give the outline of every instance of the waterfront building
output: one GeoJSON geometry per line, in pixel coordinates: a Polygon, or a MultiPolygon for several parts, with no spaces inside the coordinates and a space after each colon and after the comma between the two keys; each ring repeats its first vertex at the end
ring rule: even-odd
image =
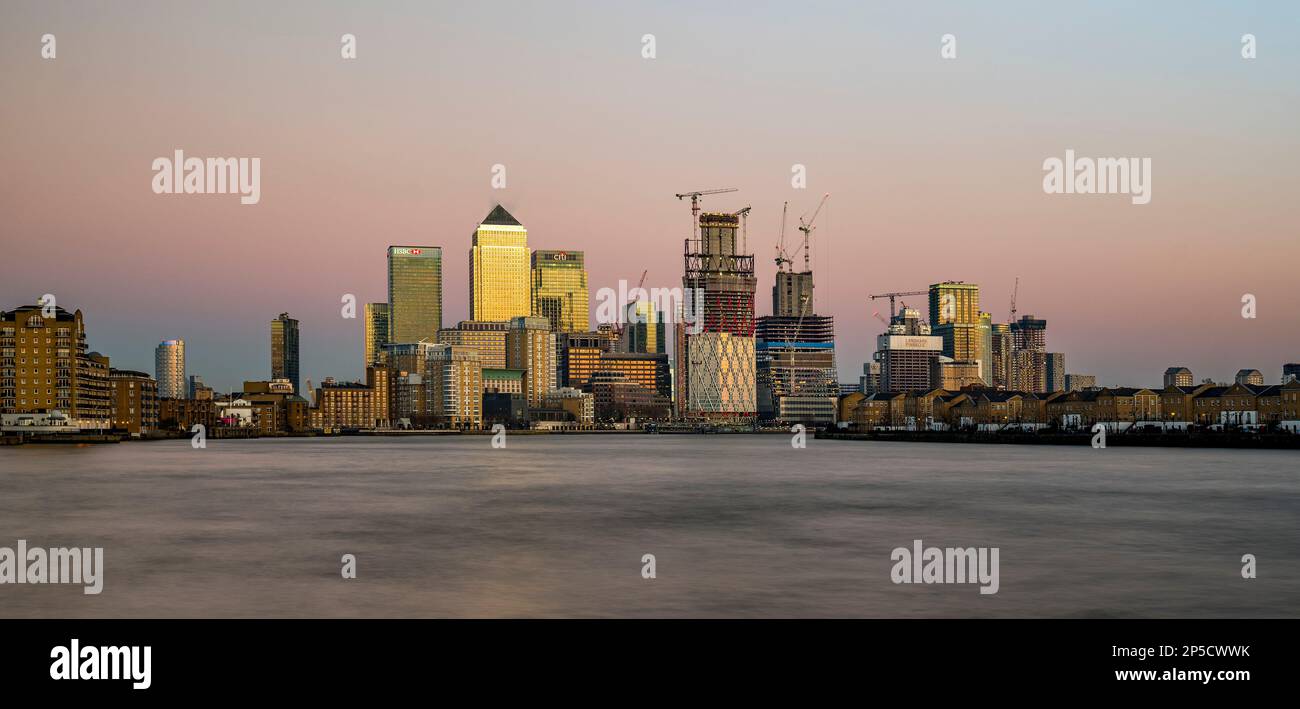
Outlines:
{"type": "Polygon", "coordinates": [[[165,398],[185,398],[187,387],[185,365],[185,345],[184,340],[176,339],[162,341],[155,349],[155,373],[158,395],[165,398]]]}
{"type": "Polygon", "coordinates": [[[159,429],[192,432],[194,425],[202,425],[209,432],[218,425],[217,411],[213,398],[196,399],[192,398],[182,399],[159,399],[159,429]]]}
{"type": "MultiPolygon", "coordinates": [[[[602,352],[593,372],[613,372],[621,375],[645,388],[653,390],[670,399],[672,394],[672,383],[668,357],[666,353],[640,353],[602,352]]],[[[581,386],[585,386],[588,381],[584,381],[581,386]]]]}
{"type": "Polygon", "coordinates": [[[278,317],[271,322],[271,379],[286,379],[293,387],[294,392],[300,391],[299,367],[300,365],[299,322],[285,313],[280,313],[278,317]]]}
{"type": "Polygon", "coordinates": [[[482,365],[478,350],[472,347],[440,344],[427,349],[426,388],[425,393],[429,400],[427,409],[431,411],[439,424],[456,428],[481,429],[483,421],[482,402],[484,389],[482,365]]]}
{"type": "Polygon", "coordinates": [[[236,398],[248,402],[252,417],[251,426],[264,435],[272,435],[283,432],[299,432],[307,430],[310,424],[310,415],[308,401],[298,394],[293,382],[286,378],[275,378],[270,380],[244,382],[243,391],[236,394],[236,398]]]}
{"type": "Polygon", "coordinates": [[[544,317],[550,321],[552,331],[564,333],[588,331],[589,326],[588,277],[584,261],[584,253],[580,251],[539,250],[532,252],[532,286],[531,291],[533,316],[544,317]]]}
{"type": "Polygon", "coordinates": [[[133,436],[139,436],[157,430],[159,421],[159,389],[157,381],[146,373],[133,370],[124,370],[112,368],[109,377],[112,394],[112,429],[124,431],[133,436]]]}
{"type": "Polygon", "coordinates": [[[526,317],[532,314],[530,251],[527,245],[527,230],[511,214],[498,204],[478,226],[473,236],[469,260],[471,321],[505,321],[520,317],[526,317]]]}
{"type": "Polygon", "coordinates": [[[611,371],[598,371],[591,376],[588,386],[593,397],[595,415],[603,420],[622,421],[630,418],[647,419],[666,419],[671,413],[671,401],[654,389],[648,388],[622,374],[611,371]]]}
{"type": "Polygon", "coordinates": [[[57,425],[84,430],[104,429],[110,426],[112,412],[108,357],[95,352],[87,352],[85,325],[81,311],[69,312],[59,307],[44,308],[40,305],[31,305],[0,312],[0,414],[50,414],[41,420],[58,421],[57,425]]]}
{"type": "Polygon", "coordinates": [[[389,341],[389,326],[390,312],[388,303],[367,303],[364,308],[363,342],[364,350],[364,366],[369,367],[381,363],[382,346],[389,341]]]}
{"type": "Polygon", "coordinates": [[[589,425],[595,422],[595,399],[593,394],[570,387],[560,387],[550,392],[544,397],[543,408],[562,410],[569,414],[579,425],[589,425]]]}
{"type": "Polygon", "coordinates": [[[108,358],[96,352],[87,352],[85,324],[81,310],[70,312],[57,306],[28,305],[0,312],[0,413],[22,416],[27,420],[51,421],[54,425],[81,430],[105,429],[111,425],[112,409],[108,358]]]}
{"type": "Polygon", "coordinates": [[[400,343],[435,342],[442,325],[442,254],[440,246],[389,246],[387,252],[388,284],[388,333],[387,342],[400,343]]]}
{"type": "Polygon", "coordinates": [[[315,392],[315,406],[310,409],[308,418],[310,427],[318,430],[335,431],[343,429],[373,429],[387,426],[389,419],[389,404],[390,386],[387,369],[382,367],[368,367],[366,382],[337,382],[330,378],[322,382],[315,392]]]}
{"type": "Polygon", "coordinates": [[[544,318],[522,316],[511,319],[506,338],[506,367],[525,370],[524,381],[525,395],[530,406],[540,406],[544,394],[557,387],[556,374],[557,367],[556,334],[550,330],[550,322],[544,318]]]}
{"type": "Polygon", "coordinates": [[[759,416],[764,419],[817,427],[834,423],[836,402],[839,391],[835,355],[833,317],[811,314],[794,316],[766,316],[756,319],[756,360],[757,400],[759,416]]]}
{"type": "Polygon", "coordinates": [[[682,414],[691,418],[731,422],[752,419],[757,415],[754,298],[756,285],[753,254],[741,254],[737,240],[740,218],[732,214],[704,213],[698,215],[698,233],[685,241],[683,287],[696,323],[693,328],[677,327],[677,367],[682,414]]]}
{"type": "Polygon", "coordinates": [[[461,321],[455,328],[439,330],[437,343],[471,347],[478,350],[482,367],[502,369],[506,367],[506,337],[510,326],[508,322],[492,322],[472,321],[461,321]]]}

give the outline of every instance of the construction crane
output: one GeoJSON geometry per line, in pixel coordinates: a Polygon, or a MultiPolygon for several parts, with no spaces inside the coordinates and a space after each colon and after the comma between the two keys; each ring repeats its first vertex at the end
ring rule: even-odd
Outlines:
{"type": "Polygon", "coordinates": [[[784,236],[787,218],[788,205],[788,201],[783,204],[783,207],[778,242],[776,246],[776,252],[775,263],[779,273],[783,270],[788,271],[791,261],[787,256],[785,252],[785,245],[784,236]]]}
{"type": "Polygon", "coordinates": [[[1016,303],[1018,294],[1018,275],[1015,280],[1015,284],[1010,304],[1010,315],[1009,324],[1014,323],[1017,311],[1017,307],[1016,303]]]}
{"type": "Polygon", "coordinates": [[[744,208],[732,214],[732,216],[739,216],[742,221],[742,247],[741,254],[748,254],[747,245],[747,214],[752,210],[752,205],[744,208]]]}
{"type": "Polygon", "coordinates": [[[810,264],[810,255],[809,238],[811,233],[814,229],[814,223],[816,219],[830,195],[826,192],[811,217],[806,223],[801,215],[800,220],[800,225],[798,228],[803,234],[803,242],[802,247],[805,267],[804,272],[806,273],[811,271],[810,264]]]}
{"type": "Polygon", "coordinates": [[[680,200],[690,196],[692,203],[693,238],[698,239],[698,216],[700,212],[699,203],[699,197],[707,195],[736,192],[739,188],[724,188],[720,189],[705,190],[682,193],[674,195],[680,200]]]}
{"type": "MultiPolygon", "coordinates": [[[[895,300],[898,297],[917,295],[927,295],[929,291],[911,291],[907,292],[893,292],[869,296],[872,301],[883,298],[888,298],[890,303],[891,320],[896,315],[895,300]]],[[[905,302],[903,307],[906,307],[905,302]]]]}

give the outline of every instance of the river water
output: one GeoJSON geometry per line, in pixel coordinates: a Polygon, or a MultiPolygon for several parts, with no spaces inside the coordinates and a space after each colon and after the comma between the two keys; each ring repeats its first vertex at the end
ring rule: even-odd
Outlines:
{"type": "Polygon", "coordinates": [[[1296,452],[941,444],[812,440],[798,450],[782,435],[620,435],[510,436],[504,449],[492,449],[489,436],[386,438],[212,440],[200,451],[184,440],[89,446],[34,445],[0,448],[0,545],[104,547],[104,589],[96,596],[70,585],[0,585],[0,617],[1297,617],[1300,613],[1300,456],[1296,452]],[[985,596],[972,584],[893,584],[891,551],[917,539],[926,546],[999,548],[999,591],[985,596]],[[1255,555],[1257,579],[1242,579],[1244,554],[1255,555]],[[356,558],[356,579],[341,578],[343,554],[356,558]],[[645,554],[655,555],[655,579],[642,578],[645,554]]]}

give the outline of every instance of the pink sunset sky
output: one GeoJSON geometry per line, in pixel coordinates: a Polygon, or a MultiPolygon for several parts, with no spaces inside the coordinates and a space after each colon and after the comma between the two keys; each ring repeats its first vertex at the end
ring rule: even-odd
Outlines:
{"type": "Polygon", "coordinates": [[[1020,312],[1048,319],[1048,349],[1065,353],[1068,372],[1095,374],[1103,385],[1157,385],[1166,366],[1188,365],[1198,378],[1229,379],[1238,368],[1258,368],[1274,383],[1284,362],[1300,361],[1300,177],[1300,10],[1294,3],[1090,3],[1069,9],[1059,3],[612,3],[6,2],[0,32],[0,139],[1,309],[31,303],[45,292],[86,315],[89,343],[120,367],[153,371],[153,346],[169,337],[187,340],[188,370],[223,391],[269,375],[269,321],[284,310],[302,321],[302,378],[362,376],[361,321],[339,317],[343,293],[367,303],[386,299],[384,248],[393,243],[443,247],[445,326],[468,317],[467,255],[474,226],[500,201],[529,229],[530,247],[586,251],[592,293],[649,271],[647,286],[679,287],[691,213],[673,193],[730,186],[741,191],[704,199],[704,208],[730,212],[752,204],[747,240],[759,263],[758,314],[768,313],[781,204],[790,201],[791,224],[831,193],[814,235],[817,311],[836,316],[840,380],[856,382],[889,306],[866,295],[955,279],[981,284],[981,307],[1004,322],[1017,275],[1020,312]],[[150,164],[179,148],[194,157],[260,157],[261,202],[245,207],[235,195],[155,195],[150,164]],[[1125,195],[1045,195],[1042,162],[1068,150],[1085,157],[1151,157],[1152,202],[1138,207],[1125,195]],[[357,59],[339,57],[343,33],[357,36],[357,59]],[[940,59],[940,37],[955,34],[957,58],[940,59]],[[807,190],[790,187],[793,164],[807,166],[807,190]],[[492,165],[506,165],[507,189],[491,189],[492,165]],[[1257,59],[1240,56],[1244,33],[1257,35],[1257,59]],[[57,59],[40,57],[45,33],[56,35],[57,59]],[[1256,296],[1258,318],[1242,318],[1242,296],[1256,296]],[[644,34],[655,34],[656,59],[642,58],[644,34]]]}

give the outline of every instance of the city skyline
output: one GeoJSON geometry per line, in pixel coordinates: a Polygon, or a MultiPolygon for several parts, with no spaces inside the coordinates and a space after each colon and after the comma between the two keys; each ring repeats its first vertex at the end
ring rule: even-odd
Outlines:
{"type": "Polygon", "coordinates": [[[447,16],[410,8],[400,24],[329,7],[294,13],[250,6],[242,13],[155,4],[129,21],[103,8],[19,3],[0,32],[7,133],[0,138],[11,166],[0,207],[10,218],[7,261],[36,264],[53,244],[62,258],[58,269],[13,269],[0,289],[5,308],[33,302],[44,292],[87,314],[89,344],[125,368],[149,372],[153,345],[167,337],[187,341],[187,369],[225,392],[263,374],[269,354],[265,323],[286,310],[302,321],[302,379],[362,379],[361,303],[386,301],[384,265],[377,252],[391,244],[431,244],[446,249],[442,327],[470,318],[464,258],[473,226],[498,202],[528,226],[531,248],[584,251],[591,292],[648,274],[647,287],[680,284],[680,246],[690,215],[674,192],[736,186],[739,193],[704,198],[704,210],[733,211],[752,204],[747,236],[761,290],[770,285],[782,202],[799,216],[832,192],[812,245],[820,313],[835,317],[839,381],[855,381],[881,330],[866,295],[959,280],[981,285],[981,307],[1004,323],[1015,278],[1020,277],[1020,310],[1052,322],[1052,351],[1068,353],[1067,370],[1096,375],[1104,385],[1153,386],[1172,361],[1222,381],[1242,367],[1259,368],[1271,382],[1300,347],[1292,264],[1300,250],[1290,233],[1300,213],[1289,191],[1300,140],[1290,125],[1300,102],[1287,80],[1300,56],[1268,34],[1300,11],[1281,3],[1167,17],[1125,9],[1132,22],[1114,25],[1115,3],[1073,10],[1069,36],[1032,32],[1060,11],[1026,5],[924,12],[838,6],[797,14],[764,7],[743,15],[711,7],[584,8],[609,31],[590,37],[565,23],[566,12],[520,5],[505,23],[486,21],[492,9],[461,8],[447,16]],[[1066,151],[1152,156],[1155,186],[1149,205],[1118,198],[1045,196],[1040,166],[1066,151]],[[212,196],[153,195],[149,161],[178,148],[190,154],[260,156],[264,182],[258,205],[212,196]],[[353,64],[322,64],[343,29],[359,36],[359,59],[353,64]],[[32,43],[46,31],[60,33],[60,58],[43,64],[32,43]],[[507,93],[528,111],[455,111],[507,93]],[[959,59],[940,63],[937,37],[950,30],[960,38],[959,59]],[[1246,30],[1260,35],[1260,58],[1244,63],[1236,52],[1246,30]],[[813,30],[827,40],[791,51],[786,37],[813,30]],[[469,66],[454,58],[488,42],[499,48],[469,66]],[[643,61],[638,39],[655,31],[660,55],[643,61]],[[339,318],[340,297],[356,295],[358,320],[339,318]],[[791,165],[807,167],[808,189],[791,189],[791,165]],[[1242,295],[1258,298],[1258,318],[1240,317],[1242,295]],[[703,28],[725,23],[734,31],[717,42],[703,28]],[[496,164],[506,167],[506,188],[490,188],[496,164]],[[235,82],[223,73],[233,66],[259,77],[235,82]],[[197,20],[211,29],[185,36],[175,30],[197,20]],[[1104,85],[1092,77],[1098,63],[1115,70],[1104,85]],[[161,100],[188,86],[187,101],[161,100]]]}

